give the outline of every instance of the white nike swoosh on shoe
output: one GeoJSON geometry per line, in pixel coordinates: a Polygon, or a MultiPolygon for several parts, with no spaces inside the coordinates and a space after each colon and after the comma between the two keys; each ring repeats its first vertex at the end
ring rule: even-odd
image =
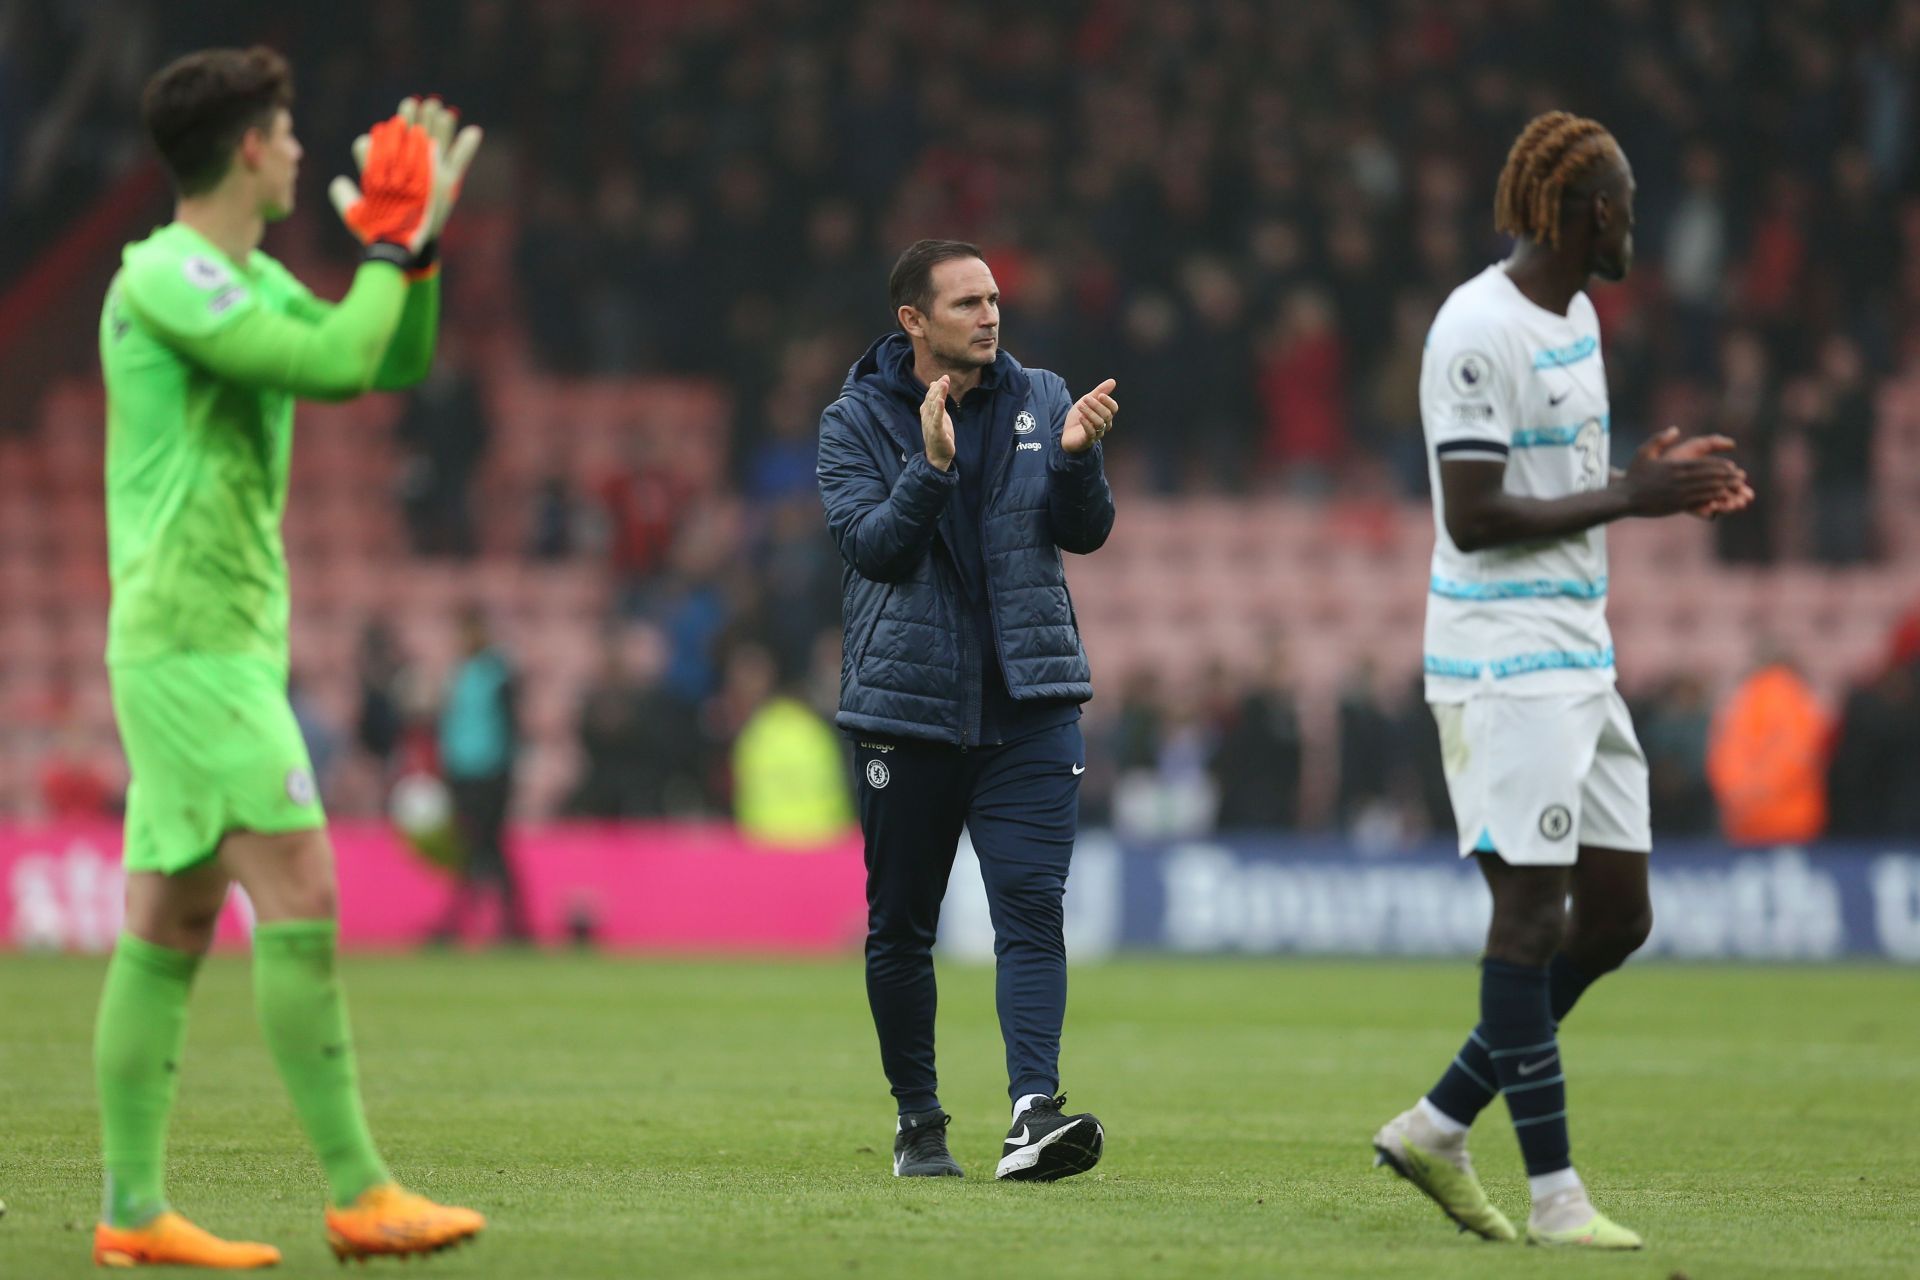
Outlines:
{"type": "Polygon", "coordinates": [[[1005,1146],[1023,1146],[1028,1142],[1030,1135],[1030,1126],[1023,1126],[1021,1133],[1016,1137],[1011,1137],[1005,1140],[1005,1146]]]}
{"type": "Polygon", "coordinates": [[[1557,1060],[1557,1053],[1531,1064],[1520,1064],[1517,1069],[1519,1074],[1524,1077],[1532,1075],[1557,1060]]]}
{"type": "Polygon", "coordinates": [[[1084,1118],[1079,1118],[1048,1133],[1038,1141],[1009,1152],[996,1167],[996,1178],[1002,1178],[1013,1172],[1031,1168],[1038,1162],[1041,1151],[1048,1146],[1062,1139],[1085,1122],[1084,1118]]]}

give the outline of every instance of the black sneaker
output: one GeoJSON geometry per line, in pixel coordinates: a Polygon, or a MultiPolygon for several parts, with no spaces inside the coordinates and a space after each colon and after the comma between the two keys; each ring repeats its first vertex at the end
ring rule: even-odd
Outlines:
{"type": "Polygon", "coordinates": [[[1090,1170],[1099,1162],[1103,1151],[1104,1131],[1096,1117],[1089,1113],[1062,1115],[1067,1096],[1063,1093],[1058,1097],[1035,1102],[1011,1125],[1005,1144],[1005,1153],[996,1170],[996,1178],[1041,1181],[1053,1181],[1090,1170]]]}
{"type": "Polygon", "coordinates": [[[893,1154],[893,1172],[895,1177],[962,1177],[963,1171],[948,1151],[945,1130],[952,1118],[941,1110],[899,1115],[893,1154]]]}

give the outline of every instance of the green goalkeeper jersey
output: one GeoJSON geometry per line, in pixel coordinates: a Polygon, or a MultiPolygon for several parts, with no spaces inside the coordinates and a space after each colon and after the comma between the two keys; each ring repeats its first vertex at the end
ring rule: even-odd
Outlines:
{"type": "Polygon", "coordinates": [[[248,654],[287,665],[289,588],[280,527],[287,496],[295,398],[346,399],[372,388],[399,388],[421,380],[431,362],[438,311],[438,279],[410,286],[400,269],[377,261],[362,265],[346,298],[336,305],[319,300],[274,259],[256,249],[242,266],[184,224],[174,223],[127,247],[103,307],[99,337],[107,399],[106,497],[112,598],[107,654],[108,663],[130,663],[180,653],[248,654]]]}

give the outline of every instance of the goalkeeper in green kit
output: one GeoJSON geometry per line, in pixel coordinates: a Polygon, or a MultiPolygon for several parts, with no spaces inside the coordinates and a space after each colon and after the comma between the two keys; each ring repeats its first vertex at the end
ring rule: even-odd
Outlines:
{"type": "Polygon", "coordinates": [[[289,594],[281,535],[295,398],[337,400],[420,382],[432,362],[438,318],[437,239],[481,136],[436,102],[411,100],[354,145],[362,180],[336,179],[330,194],[366,256],[341,302],[321,302],[258,247],[266,223],[290,213],[301,149],[291,129],[292,74],[277,53],[257,48],[207,50],[181,58],[154,76],[143,95],[145,122],[178,194],[174,221],[126,249],[102,311],[100,341],[107,400],[106,490],[112,599],[107,656],[115,713],[131,773],[125,828],[126,916],[99,1006],[94,1055],[102,1118],[106,1197],[93,1252],[100,1265],[272,1266],[280,1258],[273,1246],[219,1240],[170,1209],[164,1186],[165,1133],[184,1045],[189,991],[231,884],[241,884],[255,909],[253,988],[264,1037],[330,1185],[324,1231],[339,1258],[430,1252],[474,1237],[485,1225],[480,1213],[436,1204],[395,1186],[366,1128],[336,957],[337,909],[333,857],[308,758],[287,699],[289,594]]]}

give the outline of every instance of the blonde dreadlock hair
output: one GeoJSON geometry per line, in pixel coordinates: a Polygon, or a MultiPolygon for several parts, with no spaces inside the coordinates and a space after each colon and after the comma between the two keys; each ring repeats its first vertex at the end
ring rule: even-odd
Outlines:
{"type": "Polygon", "coordinates": [[[1559,240],[1561,203],[1567,191],[1624,157],[1610,131],[1596,121],[1560,110],[1538,115],[1526,125],[1512,146],[1500,177],[1495,198],[1495,230],[1555,247],[1559,240]]]}

